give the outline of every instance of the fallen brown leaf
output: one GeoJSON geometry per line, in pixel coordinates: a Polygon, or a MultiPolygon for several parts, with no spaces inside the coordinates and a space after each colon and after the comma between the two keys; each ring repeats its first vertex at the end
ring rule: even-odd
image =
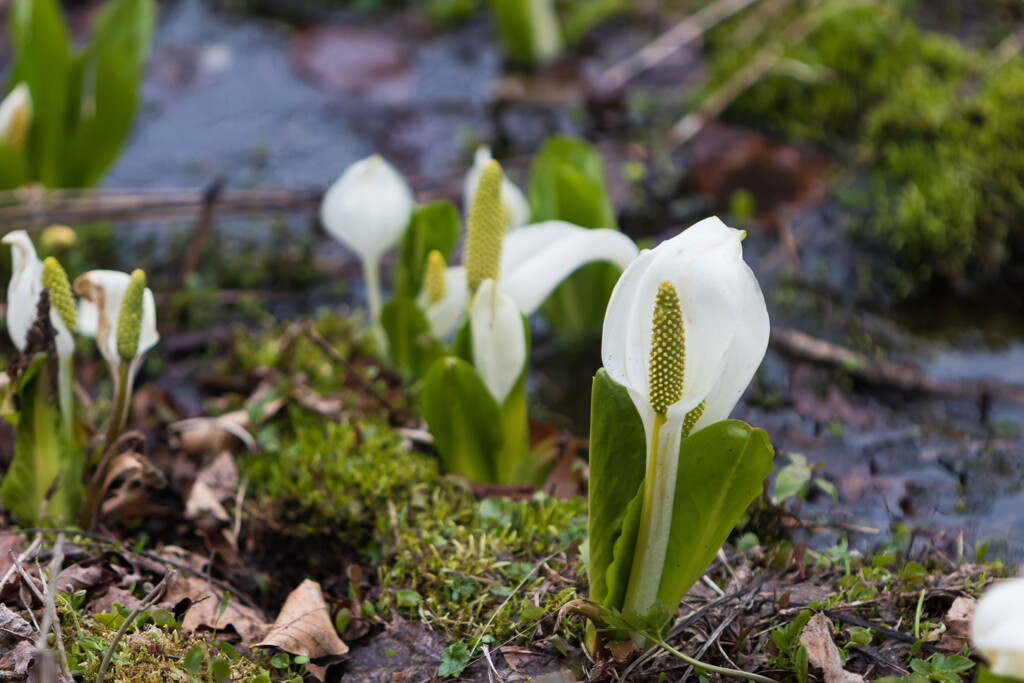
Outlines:
{"type": "Polygon", "coordinates": [[[938,648],[951,652],[958,652],[962,650],[964,644],[970,642],[970,627],[977,600],[971,597],[961,596],[956,598],[943,619],[946,630],[937,644],[938,648]]]}
{"type": "Polygon", "coordinates": [[[832,638],[833,628],[832,622],[822,613],[817,613],[809,620],[800,636],[800,640],[807,648],[808,660],[811,667],[822,671],[826,683],[864,683],[863,676],[845,671],[839,651],[832,638]]]}
{"type": "Polygon", "coordinates": [[[277,619],[264,639],[254,646],[272,646],[294,655],[304,655],[314,659],[348,653],[348,648],[338,635],[335,628],[320,586],[317,582],[307,579],[288,596],[277,619]]]}
{"type": "Polygon", "coordinates": [[[185,598],[191,599],[194,604],[180,622],[185,633],[209,630],[224,631],[231,627],[240,637],[243,645],[250,646],[264,637],[269,627],[260,614],[255,610],[240,603],[236,597],[230,597],[223,614],[219,614],[224,594],[199,577],[178,574],[171,584],[165,596],[165,601],[175,603],[185,598]]]}
{"type": "Polygon", "coordinates": [[[4,605],[0,605],[0,646],[5,647],[9,647],[12,642],[21,639],[30,639],[33,635],[33,631],[31,626],[27,621],[4,605]]]}

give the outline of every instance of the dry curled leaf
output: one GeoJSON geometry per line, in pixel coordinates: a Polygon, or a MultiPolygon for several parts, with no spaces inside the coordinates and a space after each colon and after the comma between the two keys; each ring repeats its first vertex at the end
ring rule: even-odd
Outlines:
{"type": "Polygon", "coordinates": [[[12,611],[5,605],[0,604],[0,646],[9,647],[13,641],[21,639],[30,639],[33,635],[33,630],[29,623],[19,615],[12,611]]]}
{"type": "Polygon", "coordinates": [[[952,652],[960,652],[965,644],[970,642],[970,627],[977,601],[973,597],[959,596],[954,601],[943,619],[946,630],[937,644],[940,649],[952,652]]]}
{"type": "Polygon", "coordinates": [[[862,676],[849,672],[844,669],[839,651],[832,638],[833,628],[832,622],[822,613],[817,613],[809,620],[800,636],[800,641],[807,647],[808,661],[812,668],[822,671],[825,683],[865,683],[862,676]]]}
{"type": "Polygon", "coordinates": [[[220,612],[224,594],[201,578],[194,576],[185,577],[179,573],[171,584],[165,596],[165,601],[175,603],[187,597],[194,603],[181,621],[182,628],[187,633],[208,630],[222,631],[232,628],[240,637],[243,645],[250,646],[266,634],[268,626],[257,611],[244,605],[235,597],[230,597],[223,612],[220,612]]]}
{"type": "Polygon", "coordinates": [[[256,646],[272,646],[294,655],[304,655],[314,659],[348,653],[348,648],[338,635],[319,584],[311,580],[307,579],[289,595],[278,617],[267,636],[256,646]]]}

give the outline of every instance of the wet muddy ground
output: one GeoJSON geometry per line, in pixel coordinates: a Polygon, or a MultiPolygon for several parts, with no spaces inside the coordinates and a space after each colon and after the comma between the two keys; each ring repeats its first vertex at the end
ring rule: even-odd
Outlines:
{"type": "MultiPolygon", "coordinates": [[[[593,132],[580,108],[522,103],[499,110],[490,105],[502,65],[485,18],[442,31],[407,13],[394,17],[343,16],[315,28],[299,28],[274,20],[218,11],[196,0],[164,5],[145,86],[145,104],[132,139],[106,181],[108,188],[170,188],[202,186],[221,176],[229,187],[323,187],[351,162],[378,150],[410,176],[421,197],[458,197],[463,172],[476,142],[503,142],[515,178],[542,137],[555,131],[593,132]]],[[[953,558],[962,544],[970,557],[976,541],[990,540],[992,551],[1015,562],[1024,558],[1024,404],[999,398],[937,396],[856,381],[839,369],[820,367],[772,348],[737,417],[768,429],[779,453],[803,453],[838,490],[838,504],[819,491],[802,503],[800,517],[818,523],[805,531],[816,544],[830,543],[846,532],[855,547],[866,548],[887,538],[895,525],[905,525],[923,545],[932,543],[953,558]]],[[[791,328],[889,360],[913,364],[928,375],[951,384],[987,380],[1024,388],[1024,326],[1018,313],[950,298],[884,311],[854,295],[858,262],[866,257],[847,239],[839,212],[796,179],[780,185],[779,164],[793,164],[791,150],[784,146],[759,153],[761,161],[729,176],[768,202],[773,193],[788,197],[794,248],[784,248],[778,227],[752,232],[745,249],[763,284],[775,327],[791,328]]],[[[577,367],[565,368],[563,351],[541,334],[536,347],[533,392],[545,418],[585,434],[590,376],[599,363],[596,343],[575,354],[577,367]]],[[[690,195],[674,194],[674,211],[660,213],[666,225],[626,222],[633,234],[666,236],[717,205],[702,186],[731,146],[698,141],[676,163],[703,163],[690,195]]],[[[345,288],[321,284],[272,308],[279,315],[300,315],[325,302],[361,301],[355,271],[340,248],[318,234],[315,253],[328,278],[347,278],[345,288]]],[[[689,53],[664,70],[651,98],[667,98],[699,68],[689,53]]],[[[258,240],[271,229],[268,219],[219,219],[215,228],[240,240],[258,240]]],[[[605,63],[631,43],[631,29],[617,31],[594,61],[605,63]]],[[[600,133],[602,149],[626,147],[629,137],[651,139],[652,131],[600,133]]],[[[611,186],[619,200],[627,194],[619,160],[608,159],[611,186]]],[[[315,227],[310,215],[297,215],[288,223],[294,235],[307,235],[315,227]]],[[[120,226],[129,243],[165,226],[120,226]]]]}

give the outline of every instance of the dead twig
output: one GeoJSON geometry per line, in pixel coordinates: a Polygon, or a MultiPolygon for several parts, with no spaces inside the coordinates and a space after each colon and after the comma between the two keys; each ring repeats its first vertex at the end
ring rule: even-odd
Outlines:
{"type": "Polygon", "coordinates": [[[770,346],[781,354],[821,365],[841,368],[857,379],[874,385],[894,388],[906,391],[954,397],[970,398],[986,401],[996,397],[1024,403],[1024,389],[992,381],[951,383],[937,379],[911,366],[885,361],[876,361],[864,354],[811,336],[798,330],[787,328],[772,328],[770,336],[770,346]]]}
{"type": "Polygon", "coordinates": [[[749,88],[767,76],[780,65],[785,65],[787,74],[814,77],[819,68],[785,59],[784,52],[787,47],[801,42],[816,30],[840,13],[855,8],[874,4],[873,0],[854,0],[850,2],[835,3],[837,7],[832,6],[802,15],[783,29],[779,38],[758,50],[747,63],[734,73],[702,102],[699,107],[676,123],[668,133],[666,141],[671,147],[682,146],[699,133],[708,122],[716,118],[749,88]]]}
{"type": "Polygon", "coordinates": [[[689,16],[636,52],[605,70],[601,77],[608,90],[616,90],[633,78],[656,65],[678,50],[701,37],[705,32],[756,2],[758,0],[715,0],[699,11],[689,16]]]}
{"type": "Polygon", "coordinates": [[[300,322],[300,330],[334,362],[343,368],[347,376],[352,377],[386,410],[389,416],[393,416],[393,410],[387,398],[380,394],[370,381],[359,372],[351,362],[346,358],[325,338],[316,330],[308,320],[300,322]]]}
{"type": "Polygon", "coordinates": [[[140,602],[134,608],[126,618],[112,640],[102,661],[96,679],[96,683],[103,683],[110,662],[117,645],[134,621],[138,614],[152,605],[160,598],[167,587],[171,578],[177,573],[173,570],[168,570],[158,585],[140,602]]]}
{"type": "Polygon", "coordinates": [[[208,244],[213,227],[213,221],[216,205],[225,183],[225,178],[221,176],[214,179],[203,191],[203,201],[199,219],[195,229],[189,239],[181,267],[179,283],[182,288],[186,287],[187,280],[198,268],[202,256],[208,244]]]}

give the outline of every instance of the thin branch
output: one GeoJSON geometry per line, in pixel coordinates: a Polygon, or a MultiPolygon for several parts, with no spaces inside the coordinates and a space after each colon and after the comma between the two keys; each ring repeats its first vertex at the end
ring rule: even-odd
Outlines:
{"type": "Polygon", "coordinates": [[[102,661],[96,679],[96,683],[104,683],[106,672],[118,643],[139,614],[157,601],[167,587],[171,578],[177,573],[173,570],[168,570],[159,584],[140,602],[134,608],[126,618],[112,640],[102,661]]]}
{"type": "Polygon", "coordinates": [[[686,45],[700,38],[706,31],[749,6],[758,0],[715,0],[699,11],[691,15],[638,51],[605,70],[602,75],[602,79],[607,87],[612,90],[618,89],[634,77],[656,65],[686,45]]]}

